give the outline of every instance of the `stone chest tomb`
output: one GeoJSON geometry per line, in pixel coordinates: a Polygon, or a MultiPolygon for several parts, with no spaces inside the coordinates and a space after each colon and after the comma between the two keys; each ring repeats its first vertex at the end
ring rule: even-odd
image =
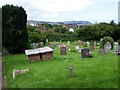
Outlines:
{"type": "Polygon", "coordinates": [[[44,60],[48,60],[53,58],[53,49],[49,47],[41,47],[43,48],[39,48],[33,49],[25,50],[25,54],[28,56],[28,60],[31,61],[37,61],[44,60]]]}

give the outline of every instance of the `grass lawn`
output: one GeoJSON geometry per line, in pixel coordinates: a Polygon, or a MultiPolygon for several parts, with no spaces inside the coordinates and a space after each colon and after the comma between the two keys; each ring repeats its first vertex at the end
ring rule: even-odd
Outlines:
{"type": "Polygon", "coordinates": [[[113,51],[106,55],[98,55],[98,49],[96,49],[93,51],[90,52],[93,54],[93,58],[85,58],[83,59],[81,58],[79,53],[75,52],[68,52],[68,54],[63,56],[60,55],[59,49],[58,47],[54,49],[54,58],[51,60],[37,62],[29,63],[28,64],[27,57],[25,54],[9,55],[4,56],[3,65],[5,68],[5,73],[7,81],[7,87],[10,88],[118,88],[118,56],[113,54],[113,51]],[[30,69],[30,71],[23,74],[17,75],[15,80],[13,80],[12,75],[12,70],[15,69],[28,69],[26,68],[30,69]],[[68,68],[71,64],[73,67],[73,77],[70,77],[68,68]]]}

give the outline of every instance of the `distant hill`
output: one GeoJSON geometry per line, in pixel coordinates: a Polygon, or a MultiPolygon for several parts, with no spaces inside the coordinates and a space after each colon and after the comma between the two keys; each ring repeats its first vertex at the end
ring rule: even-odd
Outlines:
{"type": "Polygon", "coordinates": [[[27,23],[36,25],[36,24],[40,23],[38,24],[42,24],[46,23],[54,25],[59,24],[93,24],[91,22],[87,21],[68,21],[58,22],[54,22],[42,21],[29,20],[28,19],[27,23]]]}

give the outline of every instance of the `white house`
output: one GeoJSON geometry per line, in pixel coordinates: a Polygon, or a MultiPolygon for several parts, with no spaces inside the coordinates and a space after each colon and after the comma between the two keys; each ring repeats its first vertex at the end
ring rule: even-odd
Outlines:
{"type": "Polygon", "coordinates": [[[74,29],[72,28],[69,29],[70,32],[74,32],[74,29]]]}

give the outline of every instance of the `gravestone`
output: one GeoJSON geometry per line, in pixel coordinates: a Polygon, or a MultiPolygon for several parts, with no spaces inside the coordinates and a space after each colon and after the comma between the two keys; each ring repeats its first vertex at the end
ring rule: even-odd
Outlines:
{"type": "Polygon", "coordinates": [[[117,50],[118,52],[119,44],[117,42],[114,42],[114,52],[115,54],[117,50]]]}
{"type": "Polygon", "coordinates": [[[74,51],[76,48],[76,40],[74,43],[74,51]]]}
{"type": "Polygon", "coordinates": [[[98,54],[103,55],[105,55],[105,51],[104,48],[100,47],[98,51],[98,54]]]}
{"type": "Polygon", "coordinates": [[[70,41],[67,41],[67,46],[70,47],[70,41]]]}
{"type": "Polygon", "coordinates": [[[120,46],[117,42],[113,43],[115,44],[114,47],[114,53],[117,54],[118,54],[119,51],[120,53],[120,46]]]}
{"type": "Polygon", "coordinates": [[[89,53],[89,49],[88,48],[84,48],[82,49],[81,50],[81,58],[86,58],[87,57],[86,53],[89,53]]]}
{"type": "Polygon", "coordinates": [[[69,51],[70,49],[70,41],[67,41],[67,47],[69,51]]]}
{"type": "Polygon", "coordinates": [[[76,46],[75,49],[76,52],[79,52],[79,46],[76,46]]]}
{"type": "Polygon", "coordinates": [[[66,55],[67,54],[67,50],[66,47],[61,47],[60,50],[61,55],[66,55]]]}
{"type": "Polygon", "coordinates": [[[46,43],[48,43],[48,39],[46,39],[46,43]]]}
{"type": "Polygon", "coordinates": [[[96,44],[97,44],[95,40],[94,42],[94,50],[96,48],[96,44]]]}
{"type": "Polygon", "coordinates": [[[79,53],[81,53],[81,50],[85,48],[79,48],[79,53]]]}
{"type": "Polygon", "coordinates": [[[69,67],[69,76],[72,77],[73,75],[73,68],[71,64],[69,67]]]}
{"type": "Polygon", "coordinates": [[[93,51],[94,49],[94,43],[93,39],[90,43],[90,50],[93,51]]]}
{"type": "Polygon", "coordinates": [[[90,43],[87,41],[88,42],[86,42],[89,47],[90,43]]]}
{"type": "Polygon", "coordinates": [[[109,53],[111,49],[111,45],[110,42],[106,42],[104,46],[104,47],[105,54],[108,54],[109,53]]]}
{"type": "Polygon", "coordinates": [[[33,49],[37,48],[37,47],[36,43],[31,43],[33,44],[30,44],[31,49],[33,49]]]}
{"type": "Polygon", "coordinates": [[[66,47],[60,47],[60,54],[62,55],[66,55],[67,54],[67,50],[66,47]]]}

